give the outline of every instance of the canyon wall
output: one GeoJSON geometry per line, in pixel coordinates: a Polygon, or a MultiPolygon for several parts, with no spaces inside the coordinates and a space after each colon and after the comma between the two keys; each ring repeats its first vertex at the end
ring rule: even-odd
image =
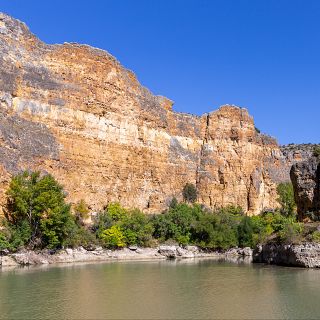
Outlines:
{"type": "Polygon", "coordinates": [[[298,218],[302,221],[306,218],[318,221],[320,216],[320,158],[316,156],[312,155],[307,160],[297,163],[293,165],[290,172],[291,180],[293,184],[295,200],[297,207],[298,218]]]}
{"type": "Polygon", "coordinates": [[[277,207],[276,183],[288,180],[289,172],[285,158],[275,140],[257,132],[252,118],[245,109],[228,105],[202,116],[173,112],[171,100],[161,96],[155,96],[140,84],[133,73],[125,68],[107,52],[84,45],[66,43],[61,45],[46,45],[34,36],[23,23],[0,13],[0,202],[4,202],[6,189],[11,175],[25,169],[39,170],[51,173],[64,187],[67,193],[67,200],[74,203],[83,198],[90,206],[91,210],[98,210],[111,201],[118,201],[128,207],[137,207],[147,212],[161,212],[174,196],[181,200],[181,191],[186,182],[196,184],[198,191],[198,202],[212,208],[230,205],[239,205],[250,214],[256,214],[264,209],[277,207]]]}

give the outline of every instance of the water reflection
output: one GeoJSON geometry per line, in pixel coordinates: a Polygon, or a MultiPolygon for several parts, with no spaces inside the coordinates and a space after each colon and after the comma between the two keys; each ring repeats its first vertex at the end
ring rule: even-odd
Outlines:
{"type": "Polygon", "coordinates": [[[320,271],[255,265],[243,263],[237,264],[208,259],[188,260],[173,261],[127,262],[49,266],[8,270],[0,273],[0,318],[72,318],[76,319],[135,318],[159,318],[192,319],[196,318],[261,319],[297,318],[304,319],[317,318],[320,313],[320,306],[317,302],[320,292],[320,271]]]}

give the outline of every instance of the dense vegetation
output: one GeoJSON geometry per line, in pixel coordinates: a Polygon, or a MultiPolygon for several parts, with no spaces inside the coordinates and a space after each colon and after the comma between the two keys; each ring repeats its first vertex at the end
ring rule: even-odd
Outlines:
{"type": "MultiPolygon", "coordinates": [[[[191,184],[187,184],[182,191],[184,202],[180,203],[174,197],[167,210],[161,214],[153,215],[147,215],[136,209],[129,210],[124,208],[118,203],[109,203],[106,208],[93,217],[93,223],[88,226],[85,222],[89,217],[89,210],[83,199],[73,207],[66,203],[63,189],[51,175],[41,175],[37,172],[25,172],[14,177],[11,182],[7,194],[7,204],[5,208],[5,216],[1,224],[0,235],[0,250],[7,249],[13,251],[23,247],[34,249],[40,249],[44,248],[53,249],[82,246],[89,248],[98,245],[114,249],[132,245],[153,247],[161,243],[186,245],[193,244],[204,248],[224,250],[235,246],[246,247],[253,247],[268,240],[292,243],[301,241],[305,234],[303,225],[296,221],[292,186],[288,184],[282,184],[278,186],[279,201],[281,208],[275,212],[265,212],[258,216],[250,217],[245,215],[241,208],[231,206],[214,211],[209,210],[200,205],[195,203],[197,195],[196,188],[191,184]]],[[[314,231],[308,235],[311,241],[320,241],[320,231],[314,231]]]]}

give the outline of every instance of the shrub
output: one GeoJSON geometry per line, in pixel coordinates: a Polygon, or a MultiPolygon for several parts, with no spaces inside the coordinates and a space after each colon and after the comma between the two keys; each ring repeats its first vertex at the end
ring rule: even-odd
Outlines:
{"type": "Polygon", "coordinates": [[[8,236],[3,230],[1,231],[0,232],[0,251],[9,250],[13,249],[12,248],[11,244],[9,242],[8,236]]]}
{"type": "Polygon", "coordinates": [[[231,223],[232,219],[223,221],[222,217],[216,214],[210,213],[205,213],[201,215],[200,214],[200,218],[195,227],[194,236],[195,243],[202,247],[205,247],[215,249],[227,249],[234,246],[238,246],[237,233],[234,223],[231,223]]]}
{"type": "Polygon", "coordinates": [[[254,216],[250,218],[252,219],[251,220],[253,231],[253,246],[257,245],[258,243],[262,243],[266,241],[269,236],[274,232],[274,230],[271,225],[263,216],[254,216]]]}
{"type": "Polygon", "coordinates": [[[154,227],[154,231],[153,235],[161,241],[166,241],[170,239],[174,240],[181,244],[185,244],[189,243],[189,239],[191,239],[192,231],[200,214],[202,213],[200,206],[196,205],[190,206],[183,203],[178,205],[174,208],[170,208],[168,212],[164,214],[153,216],[152,222],[154,227]]]}
{"type": "Polygon", "coordinates": [[[313,155],[316,157],[320,157],[320,145],[316,145],[313,150],[313,155]]]}
{"type": "Polygon", "coordinates": [[[133,210],[127,214],[119,224],[124,234],[127,245],[135,245],[144,246],[151,240],[154,229],[149,217],[138,210],[133,210]]]}
{"type": "Polygon", "coordinates": [[[293,222],[288,221],[284,226],[282,230],[279,231],[279,236],[282,243],[291,244],[296,244],[301,242],[302,238],[303,227],[301,223],[293,222]]]}
{"type": "Polygon", "coordinates": [[[84,200],[82,199],[75,205],[74,210],[76,221],[79,225],[83,226],[85,221],[85,220],[89,218],[89,211],[88,206],[84,200]]]}
{"type": "Polygon", "coordinates": [[[29,243],[32,234],[32,230],[30,225],[28,221],[26,220],[21,220],[23,221],[19,221],[16,225],[7,223],[6,225],[6,229],[9,234],[9,239],[11,246],[12,249],[15,250],[23,247],[29,243]]]}
{"type": "Polygon", "coordinates": [[[119,226],[115,225],[105,230],[101,233],[100,237],[106,247],[113,248],[118,248],[123,247],[126,245],[125,241],[125,237],[122,231],[119,226]]]}
{"type": "Polygon", "coordinates": [[[279,203],[281,207],[281,213],[287,216],[292,216],[296,214],[296,206],[294,198],[294,194],[293,187],[292,183],[288,182],[289,183],[280,183],[277,187],[278,198],[277,200],[279,203]]]}
{"type": "Polygon", "coordinates": [[[187,183],[184,187],[182,193],[183,193],[183,197],[184,201],[188,202],[193,203],[197,200],[197,192],[196,188],[193,184],[189,183],[187,183]]]}
{"type": "Polygon", "coordinates": [[[224,213],[228,215],[242,215],[244,214],[243,209],[239,206],[227,205],[229,206],[224,207],[219,210],[222,213],[224,213]]]}
{"type": "Polygon", "coordinates": [[[315,242],[320,243],[320,231],[317,230],[313,232],[311,236],[312,241],[315,242]]]}
{"type": "Polygon", "coordinates": [[[63,246],[70,230],[74,228],[75,222],[70,212],[70,205],[66,204],[64,199],[65,197],[62,187],[51,175],[45,175],[41,177],[39,172],[28,172],[26,171],[13,177],[7,192],[8,197],[5,212],[5,216],[7,220],[7,225],[11,233],[11,240],[14,247],[26,245],[32,248],[37,247],[45,247],[54,248],[63,246]]]}
{"type": "Polygon", "coordinates": [[[247,217],[243,217],[243,218],[238,226],[238,233],[239,245],[242,247],[253,247],[254,243],[253,234],[253,224],[251,218],[247,217]]]}
{"type": "Polygon", "coordinates": [[[173,209],[178,205],[178,201],[174,196],[170,202],[169,207],[169,208],[173,209]]]}
{"type": "Polygon", "coordinates": [[[108,204],[107,208],[107,212],[110,217],[113,221],[119,221],[123,219],[128,213],[126,209],[121,206],[120,203],[116,202],[112,202],[108,204]]]}
{"type": "Polygon", "coordinates": [[[64,245],[70,247],[76,248],[77,247],[82,246],[87,249],[89,249],[93,247],[98,243],[96,238],[94,234],[85,228],[81,227],[82,228],[75,228],[69,232],[68,236],[64,242],[64,245]]]}
{"type": "Polygon", "coordinates": [[[109,228],[113,225],[113,221],[109,214],[108,214],[107,210],[106,210],[99,212],[95,218],[94,217],[94,222],[92,228],[92,230],[97,234],[98,238],[99,236],[102,232],[103,231],[109,228]]]}

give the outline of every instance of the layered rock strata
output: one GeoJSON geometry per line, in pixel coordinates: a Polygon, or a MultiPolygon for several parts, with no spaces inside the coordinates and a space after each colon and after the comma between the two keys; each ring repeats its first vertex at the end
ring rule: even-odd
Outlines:
{"type": "Polygon", "coordinates": [[[246,109],[227,105],[214,112],[200,116],[174,112],[170,99],[154,95],[140,84],[133,73],[125,68],[107,52],[84,45],[66,43],[62,45],[46,45],[34,36],[22,22],[0,13],[0,203],[5,201],[4,194],[11,175],[25,169],[39,170],[53,174],[64,187],[68,195],[68,200],[74,203],[83,198],[94,212],[110,201],[118,201],[128,207],[136,207],[149,212],[159,212],[165,208],[173,196],[181,200],[181,191],[186,182],[196,184],[198,191],[198,202],[212,208],[237,204],[250,214],[257,214],[263,209],[276,207],[276,183],[286,179],[285,160],[275,140],[256,131],[253,120],[246,109]]]}

